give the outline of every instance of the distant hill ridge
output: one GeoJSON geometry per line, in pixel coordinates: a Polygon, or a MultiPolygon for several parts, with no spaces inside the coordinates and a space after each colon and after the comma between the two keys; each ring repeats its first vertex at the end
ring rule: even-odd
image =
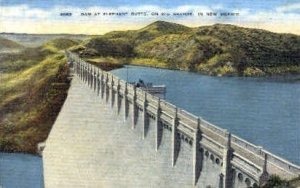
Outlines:
{"type": "Polygon", "coordinates": [[[27,47],[36,47],[40,46],[49,41],[54,39],[61,38],[76,40],[84,40],[91,37],[93,35],[75,34],[36,34],[16,33],[0,33],[0,37],[3,37],[10,40],[14,41],[27,47]]]}
{"type": "Polygon", "coordinates": [[[178,24],[162,21],[158,21],[138,30],[118,31],[110,32],[101,36],[97,36],[85,41],[78,47],[72,50],[79,53],[84,57],[95,57],[99,56],[106,57],[123,57],[149,59],[162,62],[166,68],[171,68],[191,71],[195,71],[211,75],[226,75],[255,76],[292,73],[300,73],[300,36],[291,34],[280,34],[258,29],[245,28],[226,24],[217,24],[210,26],[204,26],[193,28],[188,27],[178,24]]]}
{"type": "Polygon", "coordinates": [[[0,38],[0,51],[3,50],[8,50],[17,49],[21,49],[25,47],[20,44],[14,41],[1,37],[0,38]]]}

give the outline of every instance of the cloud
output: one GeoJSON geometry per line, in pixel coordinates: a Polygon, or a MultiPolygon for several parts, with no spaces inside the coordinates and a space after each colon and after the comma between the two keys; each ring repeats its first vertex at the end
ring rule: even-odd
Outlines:
{"type": "Polygon", "coordinates": [[[28,18],[33,19],[43,19],[51,17],[52,11],[47,11],[42,9],[36,8],[31,8],[27,5],[16,5],[18,6],[1,7],[0,5],[0,18],[3,19],[24,19],[28,18]]]}
{"type": "Polygon", "coordinates": [[[155,5],[129,6],[111,7],[93,6],[84,8],[69,6],[55,6],[49,9],[35,8],[30,7],[26,4],[13,6],[0,6],[0,32],[18,32],[41,33],[63,33],[67,32],[72,33],[101,34],[114,30],[120,30],[137,29],[150,23],[157,20],[164,20],[178,23],[193,27],[203,25],[210,25],[216,23],[226,23],[271,30],[277,32],[287,32],[300,34],[300,28],[296,28],[300,23],[300,15],[290,10],[296,10],[300,7],[300,3],[298,4],[282,6],[274,9],[265,11],[259,10],[252,10],[249,8],[236,9],[225,7],[221,4],[215,4],[211,6],[197,5],[189,5],[166,8],[155,5]],[[222,12],[228,12],[239,13],[239,16],[206,16],[210,12],[216,12],[219,14],[222,12]],[[121,13],[127,12],[127,16],[104,16],[103,13],[121,13]],[[183,13],[192,12],[193,16],[175,16],[171,13],[176,13],[183,13]],[[59,16],[63,12],[72,12],[72,17],[59,16]],[[132,12],[136,13],[140,12],[144,12],[148,15],[131,16],[132,12]],[[81,13],[92,13],[92,16],[82,16],[81,13]],[[100,12],[100,15],[93,15],[100,12]],[[203,12],[203,16],[198,14],[203,12]]]}
{"type": "Polygon", "coordinates": [[[300,11],[300,3],[297,3],[293,4],[289,4],[282,6],[276,8],[276,11],[279,12],[285,12],[296,11],[300,11]]]}

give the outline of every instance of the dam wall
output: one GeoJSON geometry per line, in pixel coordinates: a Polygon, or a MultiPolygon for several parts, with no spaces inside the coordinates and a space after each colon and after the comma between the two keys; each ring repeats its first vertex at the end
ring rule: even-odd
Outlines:
{"type": "Polygon", "coordinates": [[[45,187],[84,185],[86,187],[199,187],[213,187],[224,188],[235,187],[239,188],[248,187],[254,187],[264,183],[270,175],[276,174],[283,178],[288,179],[298,177],[300,173],[300,167],[293,164],[281,158],[222,129],[168,102],[150,94],[119,78],[112,74],[83,61],[75,54],[67,52],[68,61],[72,62],[74,75],[68,97],[54,125],[46,144],[43,154],[44,161],[45,187]],[[55,166],[55,162],[60,164],[62,169],[69,167],[72,171],[65,174],[55,166]],[[55,178],[62,179],[61,182],[55,182],[55,178]],[[80,177],[81,171],[88,173],[80,177]],[[79,148],[75,149],[68,148],[76,146],[79,148]]]}

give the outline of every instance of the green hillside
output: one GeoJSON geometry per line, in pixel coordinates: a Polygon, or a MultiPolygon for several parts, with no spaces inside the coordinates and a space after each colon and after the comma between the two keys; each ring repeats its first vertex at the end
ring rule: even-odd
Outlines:
{"type": "Polygon", "coordinates": [[[73,51],[79,53],[84,57],[98,56],[127,57],[131,57],[135,56],[134,48],[135,46],[154,39],[157,37],[167,34],[182,33],[191,31],[191,29],[187,27],[177,24],[159,21],[151,24],[139,30],[120,31],[116,31],[110,32],[102,36],[93,37],[85,42],[80,46],[73,49],[73,51]]]}
{"type": "Polygon", "coordinates": [[[211,26],[206,26],[195,28],[191,28],[181,25],[167,22],[157,21],[139,30],[123,31],[110,32],[102,36],[91,38],[73,49],[83,57],[88,58],[112,57],[117,59],[122,58],[127,58],[124,63],[138,64],[143,65],[178,69],[190,71],[195,71],[211,75],[255,76],[279,74],[296,73],[300,73],[300,36],[289,34],[278,34],[263,30],[244,28],[231,25],[218,24],[211,26]]]}
{"type": "Polygon", "coordinates": [[[123,31],[116,31],[108,33],[104,36],[105,38],[110,39],[116,39],[124,41],[127,41],[135,45],[139,45],[140,44],[154,39],[157,37],[168,34],[172,34],[190,32],[192,29],[182,25],[161,21],[157,21],[139,30],[123,31]]]}
{"type": "Polygon", "coordinates": [[[42,45],[42,49],[44,50],[48,50],[52,52],[58,52],[56,51],[67,49],[74,46],[79,44],[82,41],[69,39],[63,38],[55,38],[57,39],[53,39],[49,41],[42,45]]]}
{"type": "MultiPolygon", "coordinates": [[[[225,46],[224,52],[215,55],[213,58],[218,58],[219,63],[223,58],[219,57],[229,52],[230,56],[229,62],[233,62],[232,67],[236,69],[237,72],[247,75],[253,73],[261,74],[265,73],[269,74],[278,73],[299,73],[300,59],[300,36],[289,34],[280,34],[269,32],[264,30],[243,28],[230,25],[223,25],[219,24],[209,27],[204,27],[198,28],[196,32],[197,36],[209,36],[221,40],[225,46]]],[[[227,61],[226,57],[223,61],[227,61]]],[[[203,70],[200,65],[200,70],[203,70]]]]}
{"type": "Polygon", "coordinates": [[[37,143],[44,141],[47,137],[65,99],[67,95],[67,91],[69,86],[68,71],[69,71],[63,50],[74,44],[78,44],[76,41],[65,39],[51,41],[42,46],[35,48],[28,48],[21,52],[5,57],[0,64],[1,75],[0,94],[0,151],[11,152],[23,152],[36,153],[37,143]]]}

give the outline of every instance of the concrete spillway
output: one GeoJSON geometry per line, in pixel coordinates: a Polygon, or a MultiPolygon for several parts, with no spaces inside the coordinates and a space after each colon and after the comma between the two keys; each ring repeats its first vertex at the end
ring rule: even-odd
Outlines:
{"type": "MultiPolygon", "coordinates": [[[[80,80],[76,77],[73,78],[68,97],[55,123],[46,144],[47,145],[43,153],[44,165],[45,187],[191,187],[192,183],[191,181],[192,171],[189,170],[191,162],[191,156],[185,157],[179,157],[176,166],[172,168],[170,158],[171,154],[169,141],[167,137],[163,137],[161,147],[156,153],[154,145],[154,134],[150,132],[143,141],[138,126],[138,122],[136,129],[132,129],[130,123],[124,123],[124,115],[116,116],[116,111],[111,108],[110,104],[100,99],[100,96],[80,80]]],[[[181,154],[190,153],[182,151],[181,154]]]]}

